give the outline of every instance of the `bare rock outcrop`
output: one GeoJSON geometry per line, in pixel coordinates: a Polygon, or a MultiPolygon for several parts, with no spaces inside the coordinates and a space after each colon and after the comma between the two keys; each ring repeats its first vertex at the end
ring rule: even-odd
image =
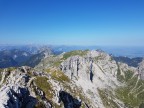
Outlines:
{"type": "MultiPolygon", "coordinates": [[[[17,69],[9,70],[10,69],[5,69],[4,72],[6,74],[2,74],[5,75],[4,78],[3,84],[1,84],[2,87],[0,89],[0,98],[1,96],[0,103],[0,108],[32,108],[36,105],[38,101],[36,97],[36,93],[33,91],[34,87],[34,84],[32,87],[32,79],[29,75],[31,71],[32,71],[30,67],[28,67],[24,66],[17,69]]],[[[38,92],[38,88],[34,89],[38,92]]],[[[47,101],[44,103],[49,104],[47,101]]],[[[46,108],[50,108],[52,107],[48,107],[46,108]]]]}
{"type": "Polygon", "coordinates": [[[138,67],[138,71],[141,79],[144,80],[144,59],[139,65],[138,67]]]}

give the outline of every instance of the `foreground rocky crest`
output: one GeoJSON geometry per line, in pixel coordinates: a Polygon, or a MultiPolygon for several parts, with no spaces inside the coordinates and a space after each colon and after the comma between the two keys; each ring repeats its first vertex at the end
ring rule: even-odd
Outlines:
{"type": "Polygon", "coordinates": [[[144,94],[143,90],[144,86],[142,75],[143,75],[143,67],[142,62],[139,66],[139,68],[131,67],[126,64],[117,62],[109,55],[102,51],[94,51],[96,50],[90,51],[87,50],[83,51],[74,51],[66,53],[56,56],[50,56],[44,59],[33,69],[29,67],[24,66],[16,69],[7,69],[1,70],[1,84],[0,95],[4,99],[0,99],[0,104],[1,108],[33,108],[31,107],[40,108],[74,108],[122,108],[126,107],[128,108],[133,107],[137,108],[143,106],[143,98],[144,94]]]}

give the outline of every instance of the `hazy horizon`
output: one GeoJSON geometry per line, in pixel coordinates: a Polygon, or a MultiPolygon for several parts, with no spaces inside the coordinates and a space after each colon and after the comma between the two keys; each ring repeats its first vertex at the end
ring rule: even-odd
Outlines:
{"type": "MultiPolygon", "coordinates": [[[[125,46],[79,46],[73,45],[75,46],[70,45],[72,46],[62,45],[45,45],[44,46],[48,46],[51,49],[57,52],[67,52],[75,50],[88,50],[86,49],[93,50],[101,50],[107,53],[111,54],[115,56],[120,56],[133,58],[136,57],[144,57],[144,47],[140,47],[136,46],[137,47],[127,46],[123,47],[125,46]]],[[[43,45],[42,45],[27,44],[23,45],[0,45],[0,51],[7,50],[19,49],[23,51],[23,50],[31,48],[35,48],[33,49],[38,48],[43,46],[43,45]]]]}

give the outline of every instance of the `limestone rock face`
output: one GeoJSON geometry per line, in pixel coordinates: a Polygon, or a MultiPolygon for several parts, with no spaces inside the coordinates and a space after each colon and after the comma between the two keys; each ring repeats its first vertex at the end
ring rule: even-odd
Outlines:
{"type": "Polygon", "coordinates": [[[33,108],[37,101],[36,99],[31,96],[30,95],[30,94],[27,88],[21,88],[17,86],[13,86],[9,87],[11,86],[7,87],[9,86],[1,88],[0,94],[0,98],[1,96],[2,98],[0,101],[0,108],[22,108],[20,107],[29,108],[33,108]]]}
{"type": "MultiPolygon", "coordinates": [[[[0,98],[1,96],[0,103],[0,108],[33,108],[37,103],[37,101],[35,93],[33,92],[33,88],[31,86],[32,79],[28,75],[31,70],[31,68],[29,67],[24,66],[22,67],[21,67],[17,69],[11,70],[5,69],[3,73],[4,73],[2,77],[3,77],[2,80],[4,80],[0,82],[4,83],[0,85],[2,86],[0,89],[0,98]]],[[[50,108],[49,106],[48,108],[50,108]]]]}
{"type": "Polygon", "coordinates": [[[99,107],[103,108],[104,107],[102,103],[99,95],[97,89],[100,88],[106,88],[108,87],[115,88],[116,86],[121,84],[117,81],[116,73],[117,75],[117,70],[118,68],[116,62],[111,59],[111,56],[103,52],[95,51],[89,51],[86,56],[83,57],[79,56],[74,56],[69,58],[61,64],[61,69],[68,77],[74,81],[77,85],[82,87],[86,95],[91,98],[91,101],[96,104],[94,104],[96,108],[99,107]],[[96,97],[98,98],[95,98],[96,97]]]}
{"type": "Polygon", "coordinates": [[[144,80],[144,59],[139,65],[138,70],[139,74],[141,79],[144,80]]]}
{"type": "Polygon", "coordinates": [[[108,54],[102,51],[93,50],[91,51],[78,51],[66,54],[66,55],[62,54],[58,56],[50,56],[44,59],[38,66],[33,69],[25,66],[14,69],[13,68],[5,69],[0,72],[0,108],[60,108],[118,108],[127,108],[128,104],[133,105],[133,101],[129,101],[131,97],[128,96],[133,96],[137,95],[137,97],[134,101],[139,99],[141,101],[136,103],[134,107],[138,107],[142,103],[141,94],[143,97],[143,90],[144,84],[143,86],[144,74],[144,60],[140,63],[138,68],[128,66],[128,65],[123,63],[117,62],[108,54]]]}
{"type": "MultiPolygon", "coordinates": [[[[86,96],[89,97],[95,108],[104,108],[99,91],[99,89],[106,89],[112,91],[110,92],[114,92],[117,87],[124,85],[117,79],[119,78],[118,75],[120,75],[123,79],[126,78],[125,74],[127,71],[134,72],[134,75],[138,74],[137,69],[133,67],[130,67],[126,64],[122,63],[118,63],[114,60],[113,60],[111,56],[106,53],[102,51],[98,51],[94,50],[92,51],[88,51],[88,53],[84,56],[77,55],[75,56],[69,57],[68,59],[61,63],[60,69],[73,81],[74,81],[76,85],[80,86],[83,89],[86,96]]],[[[124,107],[119,100],[114,97],[115,102],[119,104],[119,107],[124,107]]],[[[143,65],[142,67],[144,67],[143,65]]]]}
{"type": "Polygon", "coordinates": [[[106,84],[104,85],[109,85],[109,84],[113,85],[113,83],[118,83],[116,79],[117,69],[117,65],[115,61],[111,60],[111,57],[103,52],[91,51],[90,53],[89,51],[87,55],[83,57],[79,56],[74,56],[69,58],[61,64],[61,69],[67,76],[76,81],[82,80],[85,81],[89,82],[94,84],[101,85],[101,83],[106,84]]]}
{"type": "Polygon", "coordinates": [[[6,72],[4,73],[7,73],[8,71],[9,77],[5,76],[6,83],[4,84],[0,90],[0,97],[2,97],[2,99],[0,101],[0,108],[19,108],[23,107],[28,108],[32,108],[36,103],[37,102],[35,98],[30,94],[28,82],[29,82],[29,78],[26,74],[26,71],[30,68],[24,67],[13,71],[5,70],[6,72]]]}
{"type": "MultiPolygon", "coordinates": [[[[56,80],[52,79],[50,75],[48,73],[39,71],[35,71],[35,70],[29,67],[24,66],[16,69],[12,68],[8,69],[4,69],[2,73],[1,83],[0,94],[0,108],[56,108],[56,106],[52,105],[54,104],[60,107],[60,102],[64,104],[62,105],[66,107],[64,108],[78,108],[81,106],[81,102],[65,91],[62,89],[64,88],[62,84],[56,80]],[[37,81],[38,78],[42,78],[38,80],[37,81]]],[[[70,83],[67,85],[70,86],[70,83]]]]}

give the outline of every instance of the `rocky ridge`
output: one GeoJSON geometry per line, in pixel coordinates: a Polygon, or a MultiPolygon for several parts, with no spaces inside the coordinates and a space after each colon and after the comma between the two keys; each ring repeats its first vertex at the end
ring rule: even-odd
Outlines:
{"type": "Polygon", "coordinates": [[[12,69],[10,68],[2,70],[0,76],[1,83],[0,96],[4,97],[0,101],[0,108],[31,108],[33,107],[38,108],[98,108],[130,108],[132,107],[137,108],[143,106],[143,98],[144,94],[143,87],[144,89],[143,72],[143,62],[139,64],[138,68],[129,66],[123,63],[117,62],[109,55],[102,51],[98,51],[94,50],[90,51],[87,50],[83,51],[74,51],[62,54],[57,56],[48,56],[39,63],[34,69],[29,67],[24,66],[16,69],[12,69]]]}

